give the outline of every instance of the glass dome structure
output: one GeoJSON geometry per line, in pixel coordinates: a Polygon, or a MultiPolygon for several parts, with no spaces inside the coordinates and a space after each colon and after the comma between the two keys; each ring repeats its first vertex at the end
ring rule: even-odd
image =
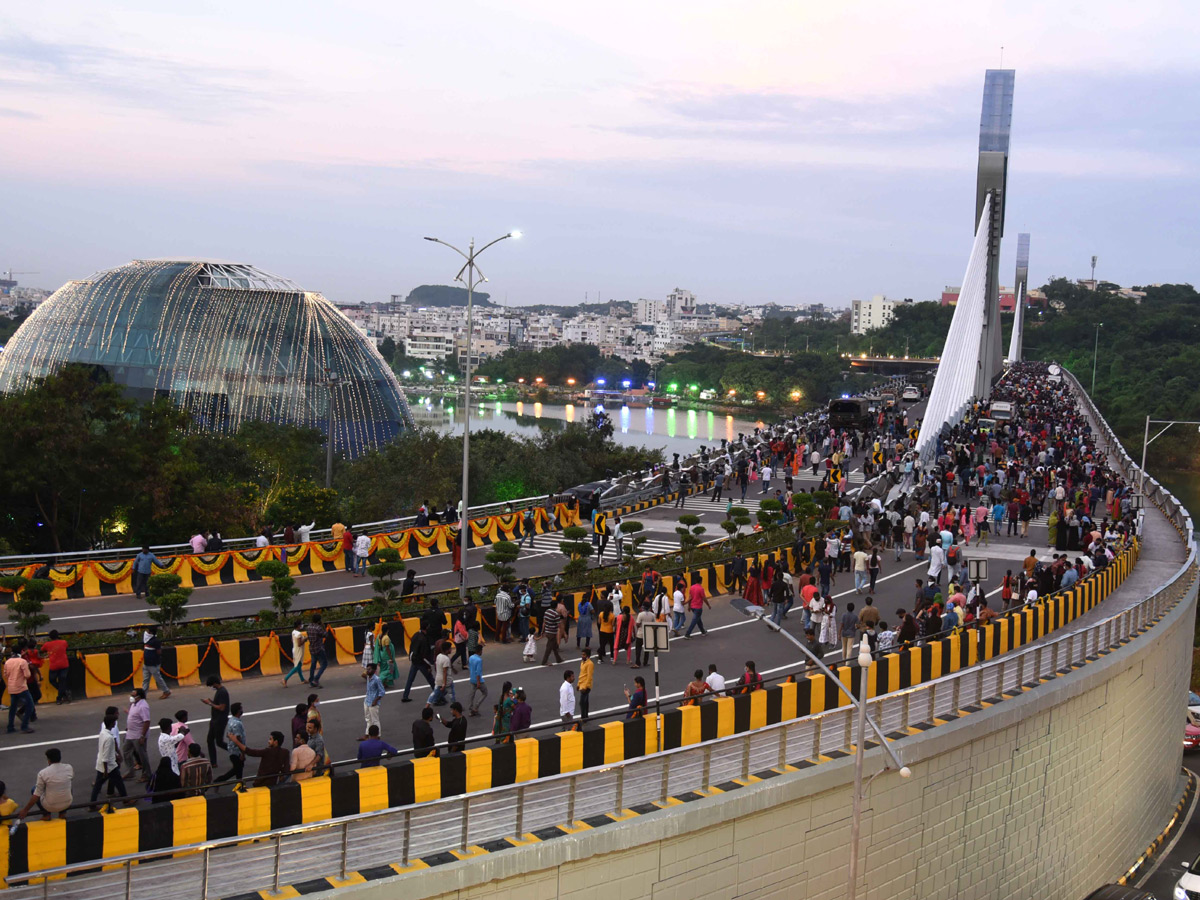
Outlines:
{"type": "Polygon", "coordinates": [[[0,391],[22,390],[32,377],[43,376],[70,362],[101,368],[133,398],[142,401],[165,395],[191,414],[200,427],[219,432],[234,432],[243,422],[259,420],[327,430],[332,407],[335,451],[352,457],[383,444],[413,423],[398,381],[372,342],[321,294],[305,291],[294,283],[246,265],[204,259],[137,260],[63,286],[35,310],[0,353],[0,391]]]}

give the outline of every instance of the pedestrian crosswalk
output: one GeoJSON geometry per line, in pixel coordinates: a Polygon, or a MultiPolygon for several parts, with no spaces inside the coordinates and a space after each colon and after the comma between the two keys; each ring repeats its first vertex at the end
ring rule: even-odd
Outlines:
{"type": "MultiPolygon", "coordinates": [[[[639,558],[652,556],[656,556],[680,551],[680,546],[677,540],[666,539],[665,537],[652,537],[643,542],[639,551],[639,558]]],[[[561,545],[566,541],[561,534],[552,533],[535,536],[532,540],[532,550],[544,552],[562,553],[561,545]]],[[[616,550],[617,544],[615,538],[610,537],[605,550],[605,559],[611,560],[616,558],[616,550]]],[[[531,545],[528,541],[522,549],[527,549],[531,545]]],[[[586,540],[591,543],[590,533],[586,540]]],[[[593,548],[592,555],[596,552],[593,548]]]]}

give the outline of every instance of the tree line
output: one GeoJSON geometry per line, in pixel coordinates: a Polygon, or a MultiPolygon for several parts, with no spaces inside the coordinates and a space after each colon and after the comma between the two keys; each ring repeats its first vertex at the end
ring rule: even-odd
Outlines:
{"type": "MultiPolygon", "coordinates": [[[[324,488],[325,435],[320,430],[249,421],[232,434],[205,432],[167,398],[140,405],[124,396],[121,388],[90,367],[67,366],[18,393],[0,395],[0,418],[8,430],[0,449],[0,554],[55,552],[105,546],[181,542],[205,528],[230,538],[298,524],[375,521],[414,514],[419,504],[456,505],[460,495],[462,437],[420,428],[405,432],[384,447],[352,459],[335,459],[332,488],[324,488]]],[[[580,423],[525,438],[487,430],[472,433],[470,504],[478,505],[552,492],[661,460],[661,452],[620,446],[609,435],[580,423]]]]}

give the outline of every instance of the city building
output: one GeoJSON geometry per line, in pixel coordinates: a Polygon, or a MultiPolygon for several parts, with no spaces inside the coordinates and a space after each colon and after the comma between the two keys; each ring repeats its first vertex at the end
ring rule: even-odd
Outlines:
{"type": "MultiPolygon", "coordinates": [[[[1015,288],[1000,286],[999,293],[1000,311],[1011,313],[1015,308],[1015,288]]],[[[941,306],[956,306],[961,289],[961,286],[946,286],[941,295],[941,306]]]]}
{"type": "Polygon", "coordinates": [[[334,449],[351,457],[381,445],[412,424],[411,416],[398,382],[373,345],[329,300],[292,282],[246,265],[199,259],[138,260],[64,285],[33,312],[0,353],[0,391],[22,391],[34,377],[47,375],[70,363],[97,369],[140,402],[167,395],[207,431],[234,432],[245,422],[257,420],[329,430],[331,405],[334,449]]]}
{"type": "MultiPolygon", "coordinates": [[[[409,358],[437,364],[444,364],[447,357],[453,357],[456,353],[456,336],[451,331],[433,333],[415,333],[406,337],[403,344],[404,348],[404,355],[409,358]]],[[[465,354],[465,339],[464,341],[464,356],[465,354]]]]}
{"type": "Polygon", "coordinates": [[[853,300],[850,313],[851,323],[850,331],[854,334],[864,334],[872,330],[884,327],[890,323],[894,317],[895,306],[905,301],[897,301],[891,300],[882,295],[875,295],[870,301],[853,300]]]}

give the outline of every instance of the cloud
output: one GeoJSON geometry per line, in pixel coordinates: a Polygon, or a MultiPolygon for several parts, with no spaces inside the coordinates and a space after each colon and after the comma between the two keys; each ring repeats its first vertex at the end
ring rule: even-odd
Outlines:
{"type": "Polygon", "coordinates": [[[153,110],[170,117],[194,121],[216,121],[225,115],[250,113],[264,107],[276,92],[266,71],[247,67],[213,67],[147,53],[129,52],[91,44],[45,42],[26,36],[0,37],[0,84],[11,94],[30,94],[67,96],[90,95],[122,107],[153,110]]]}
{"type": "Polygon", "coordinates": [[[0,107],[0,118],[12,118],[28,120],[37,120],[43,118],[37,114],[24,110],[0,107]]]}

